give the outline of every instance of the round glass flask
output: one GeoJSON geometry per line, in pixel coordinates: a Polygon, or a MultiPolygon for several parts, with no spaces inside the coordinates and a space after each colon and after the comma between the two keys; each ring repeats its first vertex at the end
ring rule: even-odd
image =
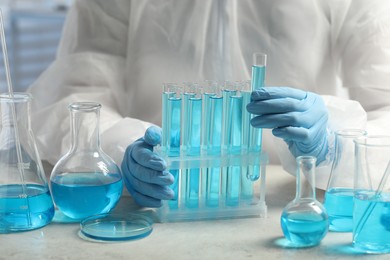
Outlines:
{"type": "Polygon", "coordinates": [[[34,136],[31,129],[30,112],[30,107],[31,95],[24,93],[14,93],[14,95],[4,94],[0,94],[0,200],[0,233],[6,233],[36,229],[44,226],[51,222],[54,215],[54,207],[48,185],[36,146],[34,136]]]}
{"type": "Polygon", "coordinates": [[[57,208],[66,216],[72,219],[79,220],[94,215],[108,212],[114,208],[121,196],[123,183],[120,171],[115,162],[107,155],[102,150],[100,146],[99,125],[100,111],[101,105],[93,102],[77,102],[69,105],[71,117],[71,148],[57,163],[53,168],[50,179],[50,185],[54,202],[57,208]]]}
{"type": "Polygon", "coordinates": [[[315,185],[315,172],[316,158],[311,156],[301,156],[296,159],[297,163],[296,182],[296,196],[294,200],[287,204],[282,213],[281,218],[281,225],[283,233],[287,240],[297,247],[308,247],[318,245],[328,232],[329,223],[328,216],[322,204],[316,200],[315,185]]]}

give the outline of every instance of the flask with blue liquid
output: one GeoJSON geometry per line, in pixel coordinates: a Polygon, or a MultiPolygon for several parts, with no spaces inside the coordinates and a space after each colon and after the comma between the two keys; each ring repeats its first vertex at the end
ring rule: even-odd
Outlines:
{"type": "Polygon", "coordinates": [[[296,196],[294,200],[287,204],[282,213],[281,218],[281,225],[285,238],[296,247],[308,247],[318,245],[328,232],[329,222],[327,212],[321,203],[316,199],[315,186],[315,174],[316,158],[311,156],[301,156],[296,159],[297,163],[296,180],[296,196]]]}
{"type": "Polygon", "coordinates": [[[332,165],[331,172],[324,199],[324,205],[329,216],[330,225],[328,230],[338,232],[352,232],[353,228],[353,204],[354,191],[355,163],[354,159],[355,151],[354,139],[367,135],[365,131],[361,129],[344,129],[336,132],[335,135],[335,154],[332,165]]]}
{"type": "Polygon", "coordinates": [[[32,230],[43,227],[50,223],[54,215],[54,208],[48,185],[36,146],[33,133],[31,129],[30,114],[30,106],[31,96],[26,93],[16,93],[12,94],[1,94],[0,97],[0,233],[7,233],[32,230]]]}
{"type": "Polygon", "coordinates": [[[77,102],[69,105],[71,117],[71,148],[57,163],[52,171],[50,179],[51,192],[56,206],[61,213],[73,220],[81,220],[96,214],[108,213],[113,209],[119,200],[121,195],[123,186],[121,174],[119,168],[116,164],[108,155],[104,153],[100,146],[99,125],[100,111],[101,105],[93,102],[77,102]]]}

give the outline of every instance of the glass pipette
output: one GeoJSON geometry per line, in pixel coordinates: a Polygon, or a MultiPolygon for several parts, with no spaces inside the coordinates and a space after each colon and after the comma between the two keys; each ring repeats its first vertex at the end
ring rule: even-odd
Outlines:
{"type": "MultiPolygon", "coordinates": [[[[26,190],[26,185],[24,176],[25,176],[24,172],[23,165],[19,135],[15,106],[16,105],[11,101],[11,108],[12,118],[14,122],[15,138],[16,151],[17,153],[18,168],[22,185],[22,192],[24,193],[19,195],[26,199],[26,203],[28,207],[27,216],[28,224],[31,225],[31,218],[29,209],[30,209],[28,197],[26,190]]],[[[13,101],[14,95],[11,78],[10,73],[8,58],[4,29],[3,14],[1,7],[0,9],[0,33],[4,64],[5,68],[6,78],[8,88],[9,96],[13,101]]]]}

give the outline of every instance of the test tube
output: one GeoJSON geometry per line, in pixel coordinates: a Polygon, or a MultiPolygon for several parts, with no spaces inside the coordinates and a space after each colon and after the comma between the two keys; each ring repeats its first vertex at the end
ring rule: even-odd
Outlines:
{"type": "MultiPolygon", "coordinates": [[[[254,53],[253,58],[252,74],[251,85],[251,90],[253,91],[258,89],[264,87],[265,74],[266,66],[266,62],[267,56],[263,53],[254,53]]],[[[249,135],[248,152],[260,152],[262,147],[262,129],[256,128],[249,126],[249,135]]],[[[260,175],[260,167],[255,167],[252,172],[248,172],[248,178],[255,180],[259,179],[260,175]]]]}
{"type": "MultiPolygon", "coordinates": [[[[241,95],[234,95],[229,97],[230,99],[229,113],[231,116],[231,122],[230,126],[228,130],[228,153],[233,154],[241,154],[242,134],[242,103],[243,99],[241,95]]],[[[238,205],[240,196],[241,178],[241,165],[235,166],[229,166],[226,177],[227,178],[226,185],[226,204],[229,206],[234,206],[238,205]]]]}
{"type": "Polygon", "coordinates": [[[265,75],[266,65],[267,55],[263,53],[254,53],[253,56],[252,75],[252,80],[251,78],[252,86],[252,90],[255,90],[264,87],[265,75]]]}
{"type": "MultiPolygon", "coordinates": [[[[181,112],[181,105],[182,101],[181,94],[181,90],[178,86],[173,84],[172,85],[168,85],[164,86],[163,99],[163,110],[162,114],[163,119],[162,122],[163,134],[162,138],[163,142],[163,148],[166,153],[169,157],[176,157],[180,156],[180,134],[181,112]]],[[[169,207],[174,208],[178,208],[178,197],[179,191],[178,186],[180,174],[179,175],[179,170],[170,170],[170,172],[173,176],[175,180],[171,187],[175,194],[173,199],[168,202],[169,207]]]]}
{"type": "MultiPolygon", "coordinates": [[[[221,152],[221,148],[222,110],[223,100],[217,83],[213,83],[213,87],[210,89],[205,89],[203,96],[203,114],[202,137],[202,150],[205,155],[219,155],[221,152]]],[[[211,207],[217,207],[219,204],[219,199],[221,175],[220,167],[211,167],[209,168],[203,169],[202,176],[202,194],[204,194],[205,202],[206,206],[211,207]]]]}
{"type": "Polygon", "coordinates": [[[169,115],[168,110],[168,99],[173,96],[175,95],[176,88],[178,88],[177,84],[171,83],[165,83],[163,84],[162,103],[162,139],[161,146],[164,152],[167,152],[167,147],[169,146],[171,138],[169,136],[168,138],[168,133],[170,126],[168,126],[168,119],[169,115]]]}
{"type": "MultiPolygon", "coordinates": [[[[184,149],[183,151],[186,156],[200,156],[201,136],[202,112],[202,95],[199,93],[200,89],[195,86],[195,88],[190,90],[195,92],[186,91],[184,94],[185,97],[183,105],[182,129],[183,133],[182,145],[184,149]]],[[[199,206],[200,184],[200,168],[192,168],[184,170],[182,185],[184,185],[182,189],[185,201],[185,206],[189,208],[195,208],[199,206]]]]}
{"type": "MultiPolygon", "coordinates": [[[[237,91],[233,83],[234,82],[226,81],[224,85],[224,89],[222,90],[223,106],[222,134],[221,147],[221,154],[228,154],[230,146],[230,130],[232,123],[232,117],[230,108],[231,104],[231,100],[230,97],[236,95],[237,91]]],[[[227,203],[227,184],[229,169],[229,167],[222,167],[221,182],[221,197],[225,199],[225,203],[227,203]]]]}
{"type": "MultiPolygon", "coordinates": [[[[240,94],[241,94],[243,100],[242,103],[243,106],[242,111],[242,150],[249,153],[249,143],[251,132],[253,128],[250,124],[250,120],[252,117],[250,113],[246,109],[247,104],[249,104],[251,99],[251,81],[249,80],[243,82],[243,86],[240,94]]],[[[260,167],[255,165],[242,166],[241,179],[241,200],[251,200],[253,196],[253,181],[259,179],[260,167]]]]}

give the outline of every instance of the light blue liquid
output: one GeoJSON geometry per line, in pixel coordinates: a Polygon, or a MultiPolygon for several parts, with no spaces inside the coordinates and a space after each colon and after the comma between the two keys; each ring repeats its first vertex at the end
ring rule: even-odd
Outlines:
{"type": "Polygon", "coordinates": [[[119,200],[122,192],[122,181],[119,174],[109,174],[105,175],[102,173],[64,173],[66,174],[55,176],[51,181],[51,185],[52,195],[56,205],[64,215],[73,219],[82,219],[97,214],[106,213],[113,209],[119,200]]]}
{"type": "Polygon", "coordinates": [[[288,214],[284,211],[281,217],[281,225],[283,233],[287,240],[294,244],[298,247],[305,247],[317,245],[324,238],[327,233],[328,229],[328,221],[324,215],[312,214],[298,212],[293,214],[288,214]]]}
{"type": "MultiPolygon", "coordinates": [[[[176,157],[180,156],[180,139],[181,117],[181,109],[182,101],[181,97],[176,97],[172,96],[168,98],[166,111],[162,111],[166,116],[167,127],[165,128],[166,132],[163,132],[163,139],[168,140],[166,147],[167,155],[171,157],[176,157]]],[[[179,186],[178,188],[180,172],[179,170],[170,170],[170,172],[174,178],[174,183],[170,187],[174,192],[174,196],[172,200],[168,201],[169,208],[178,208],[178,198],[179,186]]]]}
{"type": "Polygon", "coordinates": [[[253,65],[252,68],[252,78],[251,76],[252,91],[264,87],[265,75],[266,66],[259,66],[253,65]]]}
{"type": "MultiPolygon", "coordinates": [[[[230,122],[231,123],[227,130],[228,140],[228,153],[233,154],[241,154],[242,138],[242,108],[243,110],[242,101],[242,96],[230,96],[230,101],[229,114],[231,115],[230,122]]],[[[238,205],[240,196],[241,176],[241,168],[243,167],[239,166],[232,166],[228,167],[227,175],[227,179],[226,200],[226,204],[230,206],[234,206],[238,205]]]]}
{"type": "Polygon", "coordinates": [[[40,228],[50,223],[54,215],[54,206],[49,191],[48,187],[40,185],[28,184],[25,187],[25,193],[28,197],[20,197],[25,194],[22,185],[0,185],[0,233],[6,233],[31,230],[40,228]]]}
{"type": "MultiPolygon", "coordinates": [[[[205,137],[204,148],[206,150],[206,154],[213,155],[217,155],[221,153],[222,118],[223,113],[222,109],[223,105],[223,101],[222,97],[212,96],[209,99],[209,103],[208,109],[205,105],[204,115],[206,124],[203,132],[205,137]]],[[[205,194],[206,206],[213,207],[217,207],[219,203],[221,176],[221,169],[217,167],[215,168],[210,168],[206,169],[205,175],[204,181],[205,179],[205,194]]]]}
{"type": "MultiPolygon", "coordinates": [[[[185,149],[186,155],[191,156],[199,156],[200,154],[201,137],[202,109],[202,99],[200,98],[191,97],[183,102],[187,102],[186,107],[188,108],[187,113],[187,117],[183,117],[183,135],[184,133],[183,142],[185,149]]],[[[194,168],[185,170],[185,180],[186,180],[184,188],[185,194],[185,203],[187,207],[191,208],[195,208],[199,206],[199,193],[200,185],[199,187],[200,169],[198,168],[194,168]]]]}
{"type": "MultiPolygon", "coordinates": [[[[261,151],[261,145],[259,146],[256,145],[256,149],[253,149],[254,147],[251,140],[253,136],[253,130],[255,130],[250,124],[250,120],[252,117],[250,113],[246,110],[246,106],[250,103],[251,96],[251,92],[247,92],[241,91],[242,99],[242,149],[246,151],[255,150],[261,151]]],[[[242,167],[241,176],[241,200],[251,200],[253,197],[253,181],[260,179],[260,167],[257,165],[249,165],[246,167],[242,167]]],[[[261,134],[261,130],[257,132],[261,134]]],[[[261,135],[259,139],[261,141],[261,135]]]]}
{"type": "Polygon", "coordinates": [[[369,253],[390,253],[390,229],[389,222],[390,194],[382,192],[380,195],[376,195],[374,191],[359,191],[354,198],[354,209],[353,214],[354,218],[353,239],[353,243],[354,247],[369,253]]]}
{"type": "MultiPolygon", "coordinates": [[[[265,75],[265,66],[252,66],[252,72],[251,85],[252,91],[259,89],[264,87],[265,75]]],[[[262,133],[261,129],[250,127],[249,146],[249,150],[252,151],[261,151],[261,143],[262,133]]]]}
{"type": "Polygon", "coordinates": [[[222,139],[221,141],[223,153],[229,153],[228,149],[230,149],[231,135],[232,120],[231,99],[230,97],[236,95],[236,91],[232,90],[224,90],[222,95],[223,97],[223,109],[224,115],[223,113],[222,132],[222,139]]]}
{"type": "Polygon", "coordinates": [[[353,226],[353,221],[352,217],[353,209],[353,189],[338,188],[328,190],[325,194],[324,205],[327,211],[329,218],[330,223],[329,230],[333,231],[344,232],[352,232],[353,226]]]}
{"type": "Polygon", "coordinates": [[[175,94],[172,92],[163,92],[162,97],[162,134],[162,140],[161,145],[163,150],[166,151],[167,147],[168,146],[170,142],[170,138],[165,134],[168,133],[168,116],[169,118],[168,109],[168,102],[169,98],[173,96],[175,94]]]}
{"type": "Polygon", "coordinates": [[[175,157],[180,155],[180,135],[181,113],[181,105],[182,101],[180,97],[170,97],[168,100],[167,110],[166,114],[167,118],[167,126],[166,137],[163,137],[168,141],[167,146],[167,150],[168,156],[175,157]]]}

